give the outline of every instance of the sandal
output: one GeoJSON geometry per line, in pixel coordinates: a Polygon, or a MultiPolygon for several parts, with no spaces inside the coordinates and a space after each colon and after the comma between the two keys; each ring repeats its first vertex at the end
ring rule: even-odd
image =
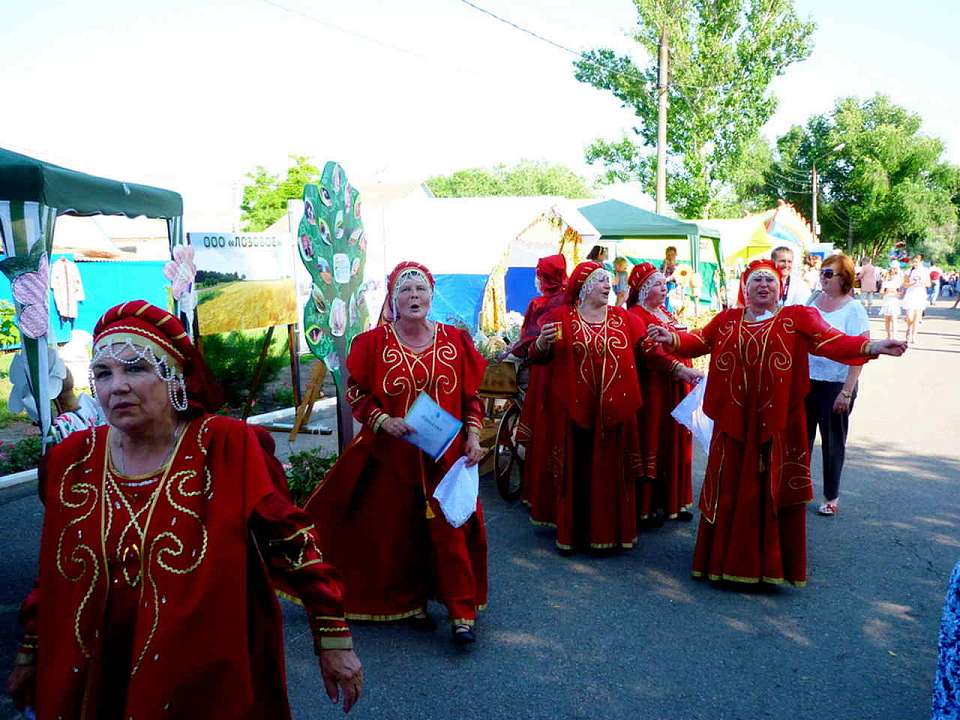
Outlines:
{"type": "Polygon", "coordinates": [[[476,642],[476,635],[472,626],[465,624],[454,624],[451,629],[452,631],[452,637],[454,644],[461,645],[471,644],[476,642]]]}
{"type": "Polygon", "coordinates": [[[826,516],[834,516],[838,514],[839,508],[837,501],[829,501],[820,505],[817,511],[819,515],[826,516]]]}

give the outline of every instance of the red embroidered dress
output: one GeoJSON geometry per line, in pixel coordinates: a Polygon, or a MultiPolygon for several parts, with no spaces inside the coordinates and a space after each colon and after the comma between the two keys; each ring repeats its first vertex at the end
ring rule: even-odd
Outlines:
{"type": "MultiPolygon", "coordinates": [[[[690,392],[692,386],[674,377],[671,369],[644,359],[642,352],[638,357],[638,374],[644,405],[638,415],[641,444],[643,475],[651,480],[643,485],[639,502],[642,519],[663,513],[667,518],[676,518],[680,512],[689,509],[693,501],[692,478],[692,434],[671,416],[672,409],[690,392]]],[[[675,331],[678,324],[675,317],[663,307],[653,311],[638,303],[629,310],[646,323],[660,325],[675,331]]],[[[692,367],[688,359],[669,357],[673,361],[692,367]]]]}
{"type": "MultiPolygon", "coordinates": [[[[543,442],[536,442],[535,427],[537,419],[542,416],[546,408],[548,370],[544,365],[532,364],[529,370],[529,377],[516,436],[517,442],[525,446],[522,489],[524,502],[529,506],[535,503],[542,506],[548,500],[542,495],[547,489],[539,481],[543,476],[551,448],[543,442]]],[[[543,294],[531,301],[525,314],[519,342],[512,352],[519,357],[527,357],[531,345],[538,338],[546,315],[564,302],[564,283],[566,279],[566,261],[562,254],[539,259],[537,273],[543,294]]]]}
{"type": "Polygon", "coordinates": [[[74,434],[50,451],[40,483],[45,506],[38,584],[23,606],[27,632],[37,637],[37,717],[43,720],[89,718],[101,720],[217,717],[250,719],[290,717],[286,694],[281,612],[267,575],[279,575],[299,597],[307,610],[317,649],[351,647],[350,634],[343,617],[340,582],[334,569],[322,560],[311,523],[271,481],[263,452],[253,432],[240,422],[219,416],[203,416],[188,423],[168,464],[153,476],[123,477],[108,461],[108,427],[74,434]]]}
{"type": "Polygon", "coordinates": [[[544,446],[550,448],[550,459],[539,482],[549,489],[540,502],[531,503],[531,519],[537,523],[557,526],[556,543],[561,549],[631,547],[637,536],[636,481],[640,469],[636,414],[641,401],[633,349],[645,338],[645,324],[621,308],[607,307],[605,320],[595,324],[585,321],[575,307],[566,305],[549,313],[544,322],[562,322],[562,338],[543,354],[534,343],[529,354],[534,361],[548,362],[550,390],[542,420],[544,446]]]}
{"type": "Polygon", "coordinates": [[[467,426],[479,429],[484,409],[477,394],[486,363],[465,331],[436,322],[433,343],[420,353],[403,346],[391,325],[384,325],[355,337],[347,362],[350,377],[347,394],[355,416],[364,426],[305,505],[308,512],[316,518],[322,533],[322,548],[343,570],[346,588],[345,605],[348,617],[369,620],[397,620],[421,612],[430,596],[446,604],[452,622],[469,624],[475,619],[476,609],[487,602],[486,536],[481,504],[467,523],[457,529],[449,525],[431,494],[450,466],[464,454],[465,430],[461,434],[437,463],[414,446],[379,429],[388,417],[404,417],[417,396],[423,391],[467,426]]]}
{"type": "Polygon", "coordinates": [[[787,305],[766,321],[747,322],[743,307],[720,312],[702,331],[677,334],[675,353],[689,357],[710,353],[712,358],[703,409],[715,424],[699,506],[701,516],[693,561],[693,576],[753,583],[758,582],[804,584],[806,580],[805,506],[813,497],[806,432],[804,400],[809,388],[808,352],[852,365],[863,364],[872,357],[866,354],[868,343],[863,337],[845,335],[824,322],[815,308],[787,305]]]}

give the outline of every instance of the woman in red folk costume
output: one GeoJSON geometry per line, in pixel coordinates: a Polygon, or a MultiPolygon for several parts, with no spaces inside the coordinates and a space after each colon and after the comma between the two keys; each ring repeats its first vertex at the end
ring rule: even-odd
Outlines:
{"type": "Polygon", "coordinates": [[[646,327],[643,321],[621,308],[608,306],[610,277],[600,264],[587,261],[577,266],[567,284],[566,303],[547,314],[538,339],[530,348],[531,361],[547,363],[549,394],[543,415],[538,419],[537,435],[551,452],[539,482],[552,489],[543,505],[532,503],[530,516],[535,523],[556,525],[556,545],[562,550],[632,547],[637,535],[636,482],[640,470],[636,412],[641,403],[634,353],[635,346],[645,340],[646,327]]]}
{"type": "Polygon", "coordinates": [[[803,306],[778,307],[780,275],[769,260],[751,262],[740,279],[745,306],[721,312],[700,331],[675,333],[660,325],[650,327],[651,338],[664,343],[676,354],[691,357],[711,353],[711,363],[703,410],[715,423],[699,505],[701,517],[693,560],[693,577],[741,582],[804,585],[806,580],[805,505],[813,498],[807,446],[804,400],[808,390],[808,352],[848,364],[862,364],[881,354],[900,356],[907,346],[900,341],[868,341],[862,337],[845,335],[824,322],[814,308],[803,306]]]}
{"type": "Polygon", "coordinates": [[[109,425],[72,434],[49,452],[41,468],[39,488],[45,506],[38,581],[20,612],[27,634],[8,685],[17,706],[34,706],[40,720],[92,718],[108,720],[212,717],[249,720],[290,717],[285,684],[281,612],[269,580],[271,576],[300,597],[307,610],[327,692],[334,701],[342,691],[346,711],[360,695],[362,671],[344,618],[339,577],[317,550],[317,535],[308,517],[286,499],[285,488],[276,486],[255,432],[237,420],[208,413],[218,407],[205,365],[178,320],[167,312],[138,299],[110,309],[95,326],[91,382],[109,425]]]}
{"type": "MultiPolygon", "coordinates": [[[[641,444],[643,475],[647,480],[640,489],[640,518],[654,524],[662,524],[664,518],[692,520],[692,446],[691,433],[672,418],[671,412],[703,374],[692,368],[690,360],[672,357],[672,368],[667,371],[660,364],[654,365],[645,361],[640,353],[637,365],[644,405],[638,416],[641,444]]],[[[635,265],[629,278],[628,309],[647,324],[675,330],[680,329],[677,320],[663,305],[667,292],[665,275],[648,262],[635,265]]]]}
{"type": "MultiPolygon", "coordinates": [[[[524,445],[526,451],[523,469],[523,500],[528,506],[535,503],[541,506],[549,501],[540,495],[549,489],[539,482],[549,457],[550,447],[547,443],[535,441],[535,424],[546,408],[548,370],[542,365],[535,364],[530,367],[529,378],[516,438],[517,442],[524,445]]],[[[526,358],[530,347],[538,339],[545,316],[553,309],[563,304],[565,298],[564,291],[567,278],[565,257],[559,254],[539,259],[536,270],[537,289],[541,294],[530,302],[524,320],[519,341],[511,351],[518,357],[526,358]]]]}
{"type": "Polygon", "coordinates": [[[487,602],[486,534],[479,501],[474,515],[460,528],[450,526],[432,495],[441,479],[456,460],[466,454],[469,465],[477,464],[483,453],[478,440],[484,410],[477,393],[486,366],[467,332],[428,319],[434,284],[431,273],[419,263],[403,262],[389,275],[383,325],[355,337],[346,363],[350,378],[346,396],[363,428],[307,502],[305,510],[316,518],[323,535],[322,550],[343,567],[346,588],[345,603],[347,618],[380,621],[408,619],[416,628],[431,629],[436,625],[426,612],[427,599],[435,597],[447,607],[455,643],[475,642],[474,626],[477,609],[487,602]],[[464,424],[464,430],[437,463],[403,438],[411,430],[402,420],[420,393],[425,393],[464,424]]]}

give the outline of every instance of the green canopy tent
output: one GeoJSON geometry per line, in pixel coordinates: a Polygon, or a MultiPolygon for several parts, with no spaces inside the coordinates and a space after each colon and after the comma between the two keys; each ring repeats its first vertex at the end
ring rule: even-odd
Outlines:
{"type": "MultiPolygon", "coordinates": [[[[714,271],[722,265],[719,233],[699,226],[691,222],[686,222],[663,216],[617,200],[608,200],[579,208],[580,213],[599,231],[601,241],[613,241],[621,248],[620,255],[629,251],[633,242],[659,241],[656,253],[645,253],[639,256],[631,254],[634,260],[656,260],[658,255],[662,259],[662,249],[667,245],[685,243],[689,249],[689,263],[700,273],[709,297],[715,292],[714,271]],[[713,246],[716,262],[701,259],[701,239],[709,240],[713,246]]],[[[683,251],[678,247],[682,259],[683,251]]]]}
{"type": "Polygon", "coordinates": [[[0,269],[10,280],[14,296],[17,321],[28,363],[30,380],[37,403],[42,435],[45,444],[51,421],[49,392],[45,381],[49,373],[47,350],[49,277],[48,258],[52,250],[55,221],[59,215],[91,216],[100,214],[132,217],[143,216],[166,220],[171,248],[182,243],[182,198],[178,193],[154,187],[102,178],[71,170],[0,148],[0,240],[3,252],[0,269]]]}

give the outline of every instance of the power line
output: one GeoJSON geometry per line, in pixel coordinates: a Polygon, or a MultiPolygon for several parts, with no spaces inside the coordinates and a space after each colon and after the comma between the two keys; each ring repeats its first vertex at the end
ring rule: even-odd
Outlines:
{"type": "Polygon", "coordinates": [[[566,52],[579,56],[581,53],[535,32],[525,28],[484,8],[477,5],[469,0],[461,0],[461,2],[478,11],[498,21],[508,25],[526,34],[566,52]]]}
{"type": "MultiPolygon", "coordinates": [[[[476,4],[470,0],[459,0],[465,5],[542,42],[546,43],[555,48],[568,53],[577,57],[582,64],[593,67],[612,75],[620,75],[641,82],[645,80],[640,71],[634,67],[632,71],[626,71],[610,67],[606,64],[585,58],[583,52],[575,50],[563,44],[549,38],[535,31],[531,30],[476,4]]],[[[701,86],[683,83],[674,80],[669,83],[669,88],[675,88],[689,102],[693,104],[688,96],[681,92],[679,88],[702,90],[719,90],[723,86],[701,86]]]]}
{"type": "MultiPolygon", "coordinates": [[[[346,35],[351,36],[383,48],[409,56],[428,64],[435,68],[440,64],[434,59],[413,50],[385,42],[375,37],[346,28],[295,8],[288,7],[273,0],[259,0],[263,3],[292,15],[298,16],[346,35]]],[[[480,75],[476,71],[463,68],[459,66],[444,63],[441,67],[475,75],[480,75]]]]}

